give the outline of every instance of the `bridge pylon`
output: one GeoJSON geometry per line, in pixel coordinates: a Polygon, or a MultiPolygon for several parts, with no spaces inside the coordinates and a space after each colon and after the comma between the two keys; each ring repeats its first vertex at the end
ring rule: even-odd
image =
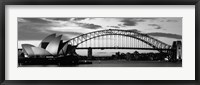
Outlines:
{"type": "Polygon", "coordinates": [[[88,49],[88,59],[92,59],[93,55],[92,57],[92,48],[90,46],[88,49]]]}
{"type": "Polygon", "coordinates": [[[172,45],[172,46],[171,50],[172,48],[171,53],[171,57],[168,59],[173,62],[180,61],[182,60],[182,42],[180,41],[174,41],[172,45]]]}

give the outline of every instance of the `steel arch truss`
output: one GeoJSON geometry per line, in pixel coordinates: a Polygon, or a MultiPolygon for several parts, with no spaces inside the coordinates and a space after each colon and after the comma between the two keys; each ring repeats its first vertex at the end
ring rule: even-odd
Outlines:
{"type": "Polygon", "coordinates": [[[110,29],[108,30],[104,30],[91,32],[86,34],[81,34],[83,35],[78,36],[67,41],[65,42],[67,42],[66,45],[70,45],[68,44],[75,46],[77,46],[82,43],[88,40],[93,39],[97,37],[111,35],[119,35],[129,37],[131,37],[141,41],[147,44],[156,49],[170,49],[171,47],[170,45],[166,44],[165,43],[154,38],[146,34],[140,33],[136,31],[122,30],[114,29],[110,29]]]}

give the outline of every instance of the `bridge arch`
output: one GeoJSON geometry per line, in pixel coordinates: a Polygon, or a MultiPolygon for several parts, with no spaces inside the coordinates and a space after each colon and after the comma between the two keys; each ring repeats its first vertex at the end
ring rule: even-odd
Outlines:
{"type": "Polygon", "coordinates": [[[146,34],[140,33],[136,31],[123,30],[115,29],[110,29],[108,30],[103,30],[91,32],[84,34],[80,35],[69,40],[64,43],[66,43],[64,47],[62,48],[65,49],[66,49],[67,45],[77,46],[75,47],[79,46],[78,45],[91,39],[93,39],[97,37],[111,35],[119,35],[133,38],[143,42],[156,49],[170,49],[171,47],[171,46],[165,43],[150,36],[146,34]]]}
{"type": "MultiPolygon", "coordinates": [[[[94,36],[90,38],[84,40],[77,44],[77,46],[82,43],[95,38],[103,36],[112,35],[119,35],[133,38],[143,42],[149,45],[154,48],[154,46],[148,42],[136,37],[128,35],[116,34],[104,34],[106,35],[102,35],[94,36]]],[[[69,42],[69,44],[70,44],[70,43],[69,42]]]]}

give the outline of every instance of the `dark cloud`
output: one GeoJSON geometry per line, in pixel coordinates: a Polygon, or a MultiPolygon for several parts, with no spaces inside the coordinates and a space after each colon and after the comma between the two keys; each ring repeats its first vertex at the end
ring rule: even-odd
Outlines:
{"type": "Polygon", "coordinates": [[[146,17],[148,18],[144,18],[140,17],[142,18],[123,18],[126,19],[131,19],[139,22],[143,22],[147,20],[157,20],[161,18],[152,18],[148,17],[150,18],[146,17]]]}
{"type": "Polygon", "coordinates": [[[144,21],[144,19],[147,20],[157,20],[159,18],[137,18],[139,19],[143,19],[144,21]]]}
{"type": "Polygon", "coordinates": [[[136,29],[132,29],[128,31],[131,31],[140,33],[142,31],[140,31],[136,29]]]}
{"type": "Polygon", "coordinates": [[[171,19],[167,20],[166,22],[178,22],[178,20],[171,20],[173,19],[169,20],[171,19]]]}
{"type": "Polygon", "coordinates": [[[106,26],[108,27],[117,28],[121,28],[118,26],[106,26]]]}
{"type": "Polygon", "coordinates": [[[120,21],[124,23],[122,24],[125,26],[136,26],[138,22],[145,22],[147,20],[140,18],[124,18],[120,21]]]}
{"type": "Polygon", "coordinates": [[[136,22],[144,22],[148,20],[151,20],[152,21],[160,19],[161,18],[127,18],[130,19],[136,22]]]}
{"type": "Polygon", "coordinates": [[[78,25],[81,27],[82,27],[90,29],[95,29],[102,28],[102,26],[93,24],[83,23],[75,23],[78,25]]]}
{"type": "Polygon", "coordinates": [[[143,19],[136,19],[133,21],[140,22],[145,22],[145,20],[143,19]]]}
{"type": "Polygon", "coordinates": [[[70,21],[72,19],[70,18],[45,18],[48,19],[61,21],[70,21]]]}
{"type": "Polygon", "coordinates": [[[123,25],[128,26],[136,26],[137,24],[137,22],[131,19],[127,18],[128,19],[124,19],[120,21],[123,22],[123,25]]]}
{"type": "Polygon", "coordinates": [[[154,33],[147,33],[148,35],[160,37],[172,38],[177,39],[182,39],[182,36],[180,35],[168,33],[164,33],[156,32],[154,33]]]}
{"type": "MultiPolygon", "coordinates": [[[[52,23],[49,21],[45,20],[41,18],[20,18],[22,19],[29,22],[34,23],[52,23]]],[[[19,17],[18,19],[20,19],[19,17]]]]}
{"type": "Polygon", "coordinates": [[[147,25],[155,27],[155,29],[159,29],[163,28],[159,25],[155,24],[149,24],[147,25]]]}
{"type": "Polygon", "coordinates": [[[45,18],[48,19],[60,21],[69,21],[73,20],[74,21],[78,21],[86,19],[87,18],[45,18]]]}
{"type": "Polygon", "coordinates": [[[87,18],[74,18],[75,21],[85,20],[87,18]]]}

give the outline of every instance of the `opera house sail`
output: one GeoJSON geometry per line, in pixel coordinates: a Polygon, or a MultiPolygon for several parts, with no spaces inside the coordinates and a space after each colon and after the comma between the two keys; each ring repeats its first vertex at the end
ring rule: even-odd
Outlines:
{"type": "MultiPolygon", "coordinates": [[[[59,52],[59,47],[60,49],[62,44],[63,45],[61,38],[62,38],[62,35],[60,35],[56,37],[56,34],[52,34],[48,36],[42,40],[38,47],[36,47],[30,44],[22,44],[22,49],[25,55],[25,57],[29,57],[29,58],[34,57],[38,57],[53,56],[58,56],[59,52]]],[[[64,50],[68,49],[66,48],[67,49],[62,49],[64,50]]]]}

